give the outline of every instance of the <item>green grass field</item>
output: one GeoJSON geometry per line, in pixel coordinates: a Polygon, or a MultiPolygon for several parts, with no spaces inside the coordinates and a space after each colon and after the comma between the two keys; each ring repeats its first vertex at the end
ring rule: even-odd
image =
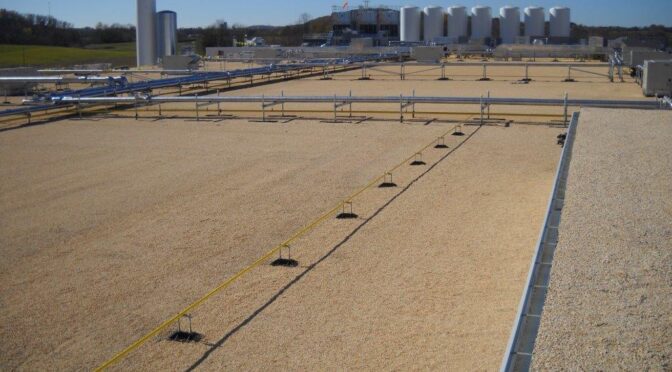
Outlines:
{"type": "Polygon", "coordinates": [[[0,44],[0,68],[26,66],[51,67],[68,67],[76,64],[99,63],[111,63],[115,66],[135,64],[135,43],[120,43],[118,44],[91,45],[84,48],[76,48],[30,45],[12,45],[0,44]]]}

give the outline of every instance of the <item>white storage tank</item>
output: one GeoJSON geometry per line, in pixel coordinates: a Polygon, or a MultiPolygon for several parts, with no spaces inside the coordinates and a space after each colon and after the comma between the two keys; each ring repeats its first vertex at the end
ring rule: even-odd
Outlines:
{"type": "Polygon", "coordinates": [[[566,7],[555,7],[550,9],[549,13],[550,33],[550,37],[559,37],[566,38],[570,37],[570,9],[566,7]]]}
{"type": "Polygon", "coordinates": [[[157,50],[156,43],[156,0],[137,0],[137,14],[136,39],[137,67],[157,64],[157,59],[156,54],[157,50]]]}
{"type": "Polygon", "coordinates": [[[423,12],[424,18],[424,24],[423,28],[424,34],[424,41],[429,42],[433,41],[436,38],[443,37],[444,23],[444,15],[443,8],[439,6],[429,6],[424,8],[423,12]]]}
{"type": "Polygon", "coordinates": [[[500,36],[503,44],[511,44],[515,43],[517,37],[520,36],[520,12],[518,7],[509,6],[505,6],[500,9],[500,36]]]}
{"type": "Polygon", "coordinates": [[[492,34],[492,21],[491,8],[486,6],[476,6],[472,8],[471,35],[471,39],[477,39],[490,38],[492,34]]]}
{"type": "Polygon", "coordinates": [[[447,8],[448,20],[447,18],[448,26],[448,37],[456,40],[462,37],[466,37],[468,32],[467,27],[468,27],[467,20],[467,12],[465,6],[452,6],[447,8]]]}
{"type": "Polygon", "coordinates": [[[420,42],[421,13],[420,8],[413,6],[405,6],[400,9],[400,40],[403,42],[420,42]]]}
{"type": "Polygon", "coordinates": [[[531,6],[524,9],[524,22],[525,28],[524,35],[531,37],[540,37],[545,36],[545,16],[544,7],[531,6]]]}
{"type": "Polygon", "coordinates": [[[177,54],[177,14],[172,11],[162,11],[157,13],[157,57],[162,58],[168,56],[172,56],[177,54]]]}

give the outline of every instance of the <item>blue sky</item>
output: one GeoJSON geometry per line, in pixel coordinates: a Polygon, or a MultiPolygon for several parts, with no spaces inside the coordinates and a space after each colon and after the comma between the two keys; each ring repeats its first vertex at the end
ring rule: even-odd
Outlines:
{"type": "MultiPolygon", "coordinates": [[[[175,10],[178,14],[178,27],[207,26],[221,19],[233,24],[255,25],[260,24],[281,25],[295,23],[301,13],[305,12],[314,17],[330,14],[332,5],[341,5],[344,0],[289,0],[285,1],[267,0],[157,0],[157,10],[175,10]]],[[[548,12],[549,7],[560,5],[572,8],[572,22],[593,25],[642,26],[656,23],[672,27],[672,0],[570,0],[550,1],[544,0],[512,1],[419,1],[409,0],[402,3],[398,0],[394,2],[370,1],[370,5],[384,4],[394,8],[408,4],[423,6],[434,4],[444,6],[458,4],[470,7],[481,4],[493,7],[493,11],[504,5],[514,5],[522,8],[531,5],[544,6],[548,12]]],[[[49,14],[49,7],[53,16],[71,23],[78,27],[94,25],[98,22],[127,24],[135,22],[135,0],[0,0],[0,7],[27,13],[49,14]]],[[[350,6],[354,7],[362,4],[362,0],[350,0],[350,6]]]]}

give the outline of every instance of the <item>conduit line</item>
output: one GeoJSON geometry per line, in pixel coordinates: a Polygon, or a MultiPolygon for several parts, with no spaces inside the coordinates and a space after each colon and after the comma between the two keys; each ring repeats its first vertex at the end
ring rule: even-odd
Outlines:
{"type": "MultiPolygon", "coordinates": [[[[305,235],[339,210],[347,203],[377,183],[388,174],[404,165],[414,158],[416,154],[422,152],[437,142],[435,138],[433,141],[426,145],[409,157],[348,196],[332,208],[310,223],[301,228],[284,241],[277,245],[255,261],[229,278],[200,298],[192,303],[175,315],[168,319],[121,351],[95,369],[95,371],[102,371],[108,368],[142,345],[147,341],[184,316],[202,304],[210,298],[222,290],[228,287],[240,278],[269,259],[279,251],[279,250],[305,235]]],[[[454,130],[459,125],[454,125],[453,127],[438,137],[444,137],[454,130]]],[[[466,121],[471,115],[463,120],[466,121]]]]}

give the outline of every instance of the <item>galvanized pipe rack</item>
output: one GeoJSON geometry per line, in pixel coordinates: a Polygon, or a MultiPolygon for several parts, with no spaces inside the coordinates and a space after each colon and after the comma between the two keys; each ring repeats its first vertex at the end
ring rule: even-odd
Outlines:
{"type": "Polygon", "coordinates": [[[163,96],[137,95],[129,97],[87,97],[65,96],[51,98],[53,103],[78,103],[91,104],[136,103],[143,104],[166,103],[293,103],[331,103],[338,102],[344,104],[360,103],[421,104],[463,104],[504,105],[544,106],[558,106],[616,108],[662,109],[660,101],[656,100],[610,100],[588,99],[564,99],[526,98],[474,97],[412,96],[352,96],[348,95],[340,96],[336,95],[324,96],[219,96],[163,96]]]}

